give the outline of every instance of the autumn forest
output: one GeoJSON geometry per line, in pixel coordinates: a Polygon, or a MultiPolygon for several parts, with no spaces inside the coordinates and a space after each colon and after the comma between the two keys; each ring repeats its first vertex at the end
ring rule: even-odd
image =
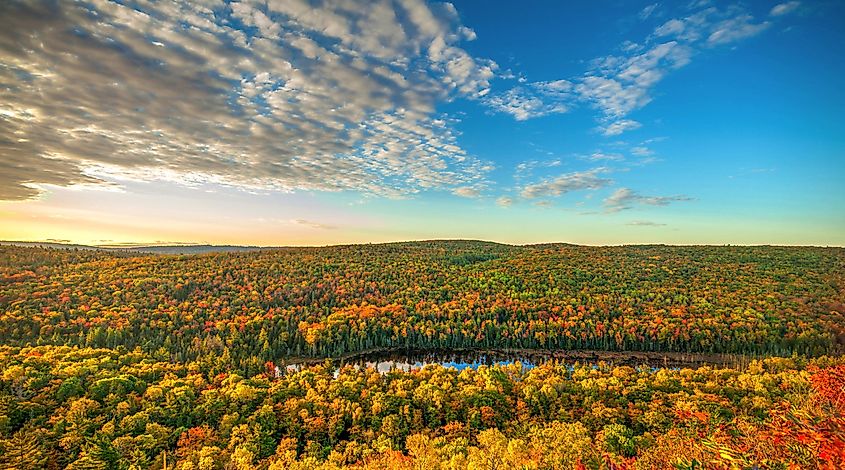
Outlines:
{"type": "Polygon", "coordinates": [[[456,240],[175,255],[9,246],[0,246],[0,468],[145,469],[426,469],[843,468],[845,458],[845,249],[812,247],[650,246],[594,247],[560,244],[518,246],[456,240]],[[365,352],[428,351],[602,351],[689,355],[702,360],[684,367],[552,359],[529,365],[515,362],[459,368],[433,364],[388,372],[336,362],[365,352]],[[732,357],[732,363],[707,363],[709,357],[732,357]]]}

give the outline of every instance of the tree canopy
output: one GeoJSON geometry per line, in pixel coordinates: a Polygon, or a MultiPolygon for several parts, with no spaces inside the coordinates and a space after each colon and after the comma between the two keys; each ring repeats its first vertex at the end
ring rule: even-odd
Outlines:
{"type": "Polygon", "coordinates": [[[424,469],[845,468],[845,318],[845,249],[800,247],[589,247],[566,245],[513,246],[469,241],[442,241],[173,256],[0,246],[0,469],[338,469],[424,469]],[[320,359],[385,348],[498,348],[725,353],[749,355],[741,365],[659,368],[549,361],[530,369],[516,363],[458,370],[437,365],[385,372],[350,366],[338,369],[320,359]],[[283,364],[304,359],[318,364],[287,372],[283,364]]]}

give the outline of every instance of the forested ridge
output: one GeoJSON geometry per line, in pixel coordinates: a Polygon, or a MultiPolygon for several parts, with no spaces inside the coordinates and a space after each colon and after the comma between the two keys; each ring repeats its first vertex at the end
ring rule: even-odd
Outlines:
{"type": "Polygon", "coordinates": [[[512,246],[470,241],[438,241],[185,256],[122,256],[106,253],[0,246],[0,343],[13,345],[62,344],[95,347],[137,347],[182,361],[225,355],[224,368],[234,365],[254,373],[267,361],[294,356],[328,357],[377,348],[470,348],[585,349],[815,355],[841,350],[845,340],[845,250],[836,248],[769,247],[676,247],[662,246],[590,247],[567,245],[512,246]]]}
{"type": "Polygon", "coordinates": [[[560,244],[516,246],[470,241],[432,241],[179,256],[0,246],[0,468],[163,469],[405,468],[409,469],[568,468],[843,468],[845,464],[845,303],[845,249],[802,247],[664,246],[590,247],[560,244]],[[742,367],[707,366],[675,369],[549,362],[527,370],[518,364],[458,370],[437,366],[385,373],[347,366],[337,371],[328,363],[280,375],[278,367],[296,358],[323,358],[382,348],[592,350],[749,354],[742,367]]]}

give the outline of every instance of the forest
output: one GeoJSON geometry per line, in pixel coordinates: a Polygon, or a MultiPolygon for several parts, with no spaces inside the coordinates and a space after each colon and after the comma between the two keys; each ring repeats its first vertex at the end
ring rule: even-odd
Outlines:
{"type": "Polygon", "coordinates": [[[166,255],[0,246],[0,468],[103,469],[472,468],[601,469],[658,468],[844,468],[845,457],[845,249],[812,247],[652,246],[591,247],[560,244],[518,246],[454,240],[186,255],[166,255]],[[676,368],[549,362],[530,368],[515,363],[458,370],[436,365],[385,373],[353,366],[336,369],[328,359],[370,350],[454,349],[647,351],[737,355],[749,359],[736,367],[716,365],[676,368]],[[318,364],[287,373],[284,365],[305,360],[318,364]]]}

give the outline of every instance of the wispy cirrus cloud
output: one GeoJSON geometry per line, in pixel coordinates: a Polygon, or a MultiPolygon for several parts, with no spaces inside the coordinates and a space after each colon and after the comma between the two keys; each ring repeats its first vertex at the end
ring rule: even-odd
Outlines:
{"type": "Polygon", "coordinates": [[[781,3],[774,6],[770,11],[770,16],[781,16],[789,14],[795,11],[801,5],[801,1],[786,1],[788,2],[781,3]]]}
{"type": "MultiPolygon", "coordinates": [[[[641,127],[640,123],[626,116],[644,107],[653,99],[653,88],[671,72],[689,64],[695,55],[704,49],[734,43],[762,32],[772,24],[768,21],[759,21],[742,7],[737,5],[720,8],[710,6],[708,2],[696,2],[690,5],[693,11],[681,16],[667,20],[656,26],[652,33],[639,42],[627,40],[619,47],[623,54],[602,56],[591,61],[591,66],[583,75],[559,81],[567,85],[553,94],[536,90],[535,86],[545,82],[528,82],[502,92],[492,92],[483,101],[496,111],[508,113],[520,120],[567,112],[578,104],[586,104],[598,111],[599,130],[603,136],[615,136],[641,127]]],[[[773,8],[771,16],[782,16],[798,6],[788,2],[773,8]]],[[[644,8],[638,16],[644,21],[656,16],[657,3],[644,8]]]]}
{"type": "Polygon", "coordinates": [[[654,151],[648,147],[644,146],[636,146],[631,148],[631,153],[636,156],[643,157],[649,157],[654,155],[654,151]]]}
{"type": "Polygon", "coordinates": [[[333,230],[339,228],[336,226],[322,223],[304,219],[295,219],[290,221],[292,224],[314,229],[327,230],[333,230]]]}
{"type": "Polygon", "coordinates": [[[724,20],[718,23],[716,27],[709,35],[707,41],[707,45],[718,45],[730,43],[756,35],[769,27],[771,23],[767,21],[757,23],[752,15],[741,15],[736,17],[724,20]]]}
{"type": "Polygon", "coordinates": [[[611,123],[599,129],[604,136],[614,136],[622,134],[624,132],[642,127],[642,124],[636,121],[628,119],[623,119],[611,123]]]}
{"type": "Polygon", "coordinates": [[[618,153],[609,153],[601,151],[597,151],[584,157],[586,160],[595,161],[620,161],[624,160],[624,156],[618,153]]]}
{"type": "Polygon", "coordinates": [[[44,185],[103,184],[104,173],[142,180],[161,175],[182,176],[243,187],[285,190],[355,191],[398,197],[429,189],[452,189],[478,184],[490,168],[460,147],[450,121],[434,112],[437,103],[460,98],[479,99],[487,93],[498,66],[492,61],[473,57],[459,45],[476,34],[461,24],[453,6],[413,0],[355,0],[314,4],[298,0],[276,2],[211,0],[203,2],[64,2],[12,0],[0,3],[0,80],[8,86],[0,87],[0,199],[26,199],[36,196],[44,185]]]}
{"type": "Polygon", "coordinates": [[[654,227],[665,226],[668,224],[644,220],[632,220],[634,221],[627,222],[626,225],[630,226],[645,227],[654,227]]]}
{"type": "Polygon", "coordinates": [[[605,212],[617,212],[630,209],[638,205],[665,206],[675,202],[691,201],[693,199],[685,195],[667,196],[644,196],[633,190],[628,188],[619,188],[607,198],[604,201],[605,212]]]}
{"type": "Polygon", "coordinates": [[[599,167],[593,169],[584,171],[567,173],[556,177],[546,179],[537,183],[527,185],[522,188],[521,192],[521,196],[527,199],[532,199],[544,197],[557,197],[574,191],[585,190],[594,190],[603,188],[612,184],[612,180],[601,176],[610,171],[604,167],[599,167]]]}
{"type": "Polygon", "coordinates": [[[655,3],[646,6],[639,12],[638,16],[641,20],[645,20],[649,18],[653,14],[654,14],[660,3],[655,3]]]}

